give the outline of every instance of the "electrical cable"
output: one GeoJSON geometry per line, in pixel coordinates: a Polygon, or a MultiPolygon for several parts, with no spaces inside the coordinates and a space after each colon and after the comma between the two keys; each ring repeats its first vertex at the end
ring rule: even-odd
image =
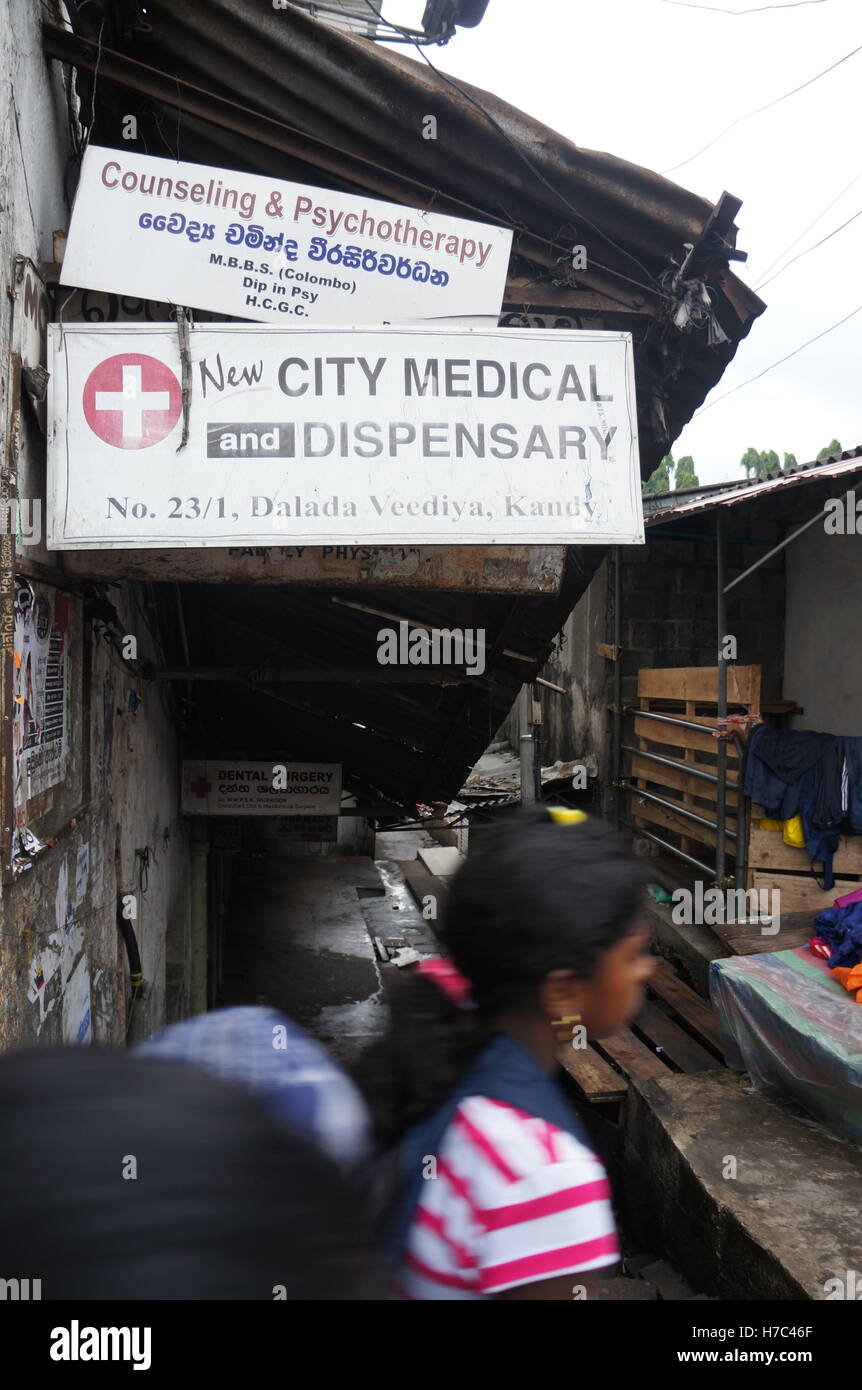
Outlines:
{"type": "MultiPolygon", "coordinates": [[[[570,212],[577,222],[581,222],[638,268],[649,279],[653,282],[652,286],[637,286],[654,293],[659,281],[645,265],[611,238],[581,212],[577,211],[564,195],[552,184],[492,115],[468,92],[453,79],[436,67],[419,44],[404,30],[390,21],[385,21],[382,12],[369,0],[364,1],[383,23],[388,23],[410,39],[424,61],[437,77],[448,85],[479,111],[548,191],[570,212]]],[[[619,273],[596,263],[598,268],[606,270],[615,275],[619,273]]]]}
{"type": "Polygon", "coordinates": [[[791,0],[787,3],[781,4],[769,4],[750,8],[743,10],[736,10],[693,3],[693,0],[662,0],[662,3],[709,12],[727,14],[735,17],[767,11],[788,9],[801,7],[813,4],[827,3],[829,0],[791,0]]]}
{"type": "Polygon", "coordinates": [[[662,172],[663,176],[672,173],[688,164],[712,147],[731,130],[745,121],[768,110],[806,88],[862,51],[862,44],[843,56],[831,65],[803,83],[760,107],[737,118],[727,126],[714,138],[686,159],[662,172]]]}
{"type": "Polygon", "coordinates": [[[812,344],[830,333],[851,319],[862,310],[862,303],[854,310],[795,349],[754,376],[736,386],[713,401],[706,404],[696,411],[693,419],[729,397],[744,387],[758,380],[776,367],[786,362],[812,344]]]}
{"type": "Polygon", "coordinates": [[[758,292],[761,288],[770,283],[796,262],[825,243],[857,219],[862,213],[861,208],[843,223],[811,246],[800,252],[772,275],[762,281],[756,288],[758,292]]]}
{"type": "Polygon", "coordinates": [[[822,218],[844,195],[862,175],[862,170],[859,170],[853,178],[821,211],[773,261],[765,270],[758,283],[754,287],[756,292],[769,275],[773,268],[778,265],[784,258],[822,218]]]}

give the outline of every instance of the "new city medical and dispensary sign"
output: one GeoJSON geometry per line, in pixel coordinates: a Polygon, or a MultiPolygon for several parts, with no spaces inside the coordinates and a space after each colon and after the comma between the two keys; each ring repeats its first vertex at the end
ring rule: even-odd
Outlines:
{"type": "Polygon", "coordinates": [[[50,327],[48,545],[54,549],[306,544],[442,544],[643,543],[631,336],[625,333],[401,328],[339,330],[210,324],[190,330],[188,440],[183,446],[182,347],[171,327],[56,325],[50,327]]]}
{"type": "Polygon", "coordinates": [[[337,816],[340,808],[342,771],[340,764],[204,761],[185,761],[182,765],[182,813],[193,815],[316,816],[337,816]]]}
{"type": "Polygon", "coordinates": [[[90,145],[85,153],[62,269],[62,284],[168,302],[251,320],[284,324],[371,324],[419,322],[443,318],[487,318],[496,323],[502,303],[512,239],[508,229],[328,190],[90,145]]]}

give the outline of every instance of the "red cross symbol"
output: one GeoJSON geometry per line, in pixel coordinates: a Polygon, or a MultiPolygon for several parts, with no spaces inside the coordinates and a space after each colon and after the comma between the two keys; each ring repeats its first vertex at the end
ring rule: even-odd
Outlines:
{"type": "Polygon", "coordinates": [[[168,435],[177,423],[182,409],[182,393],[179,381],[173,371],[159,360],[145,354],[123,353],[106,359],[90,373],[83,390],[83,407],[85,418],[92,431],[107,444],[123,449],[143,449],[158,443],[168,435]]]}
{"type": "Polygon", "coordinates": [[[207,794],[212,788],[212,784],[204,778],[201,777],[189,783],[189,789],[196,797],[205,798],[207,794]]]}

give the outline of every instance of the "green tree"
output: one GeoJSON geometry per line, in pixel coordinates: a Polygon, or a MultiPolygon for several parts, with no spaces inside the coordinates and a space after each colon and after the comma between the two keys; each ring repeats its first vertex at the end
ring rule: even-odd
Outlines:
{"type": "Polygon", "coordinates": [[[755,480],[764,478],[771,474],[781,471],[781,463],[776,450],[760,451],[750,447],[740,461],[748,479],[754,478],[755,480]]]}
{"type": "Polygon", "coordinates": [[[793,453],[784,452],[783,471],[788,472],[798,467],[798,463],[796,457],[793,453]]]}
{"type": "Polygon", "coordinates": [[[668,453],[646,481],[642,482],[642,495],[650,495],[667,492],[672,490],[671,474],[675,466],[672,454],[668,453]]]}
{"type": "Polygon", "coordinates": [[[699,486],[699,479],[696,473],[694,461],[691,456],[684,456],[676,462],[676,470],[674,484],[674,491],[684,488],[699,486]]]}
{"type": "Polygon", "coordinates": [[[837,439],[833,438],[829,444],[819,451],[816,457],[818,461],[824,460],[834,454],[839,454],[843,451],[841,443],[837,439]]]}

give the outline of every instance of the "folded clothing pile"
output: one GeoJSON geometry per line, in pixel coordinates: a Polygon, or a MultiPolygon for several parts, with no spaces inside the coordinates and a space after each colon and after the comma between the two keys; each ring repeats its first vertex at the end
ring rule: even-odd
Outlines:
{"type": "Polygon", "coordinates": [[[808,943],[812,951],[827,960],[831,974],[862,1004],[862,889],[836,899],[832,907],[821,912],[815,920],[815,937],[808,943]]]}

